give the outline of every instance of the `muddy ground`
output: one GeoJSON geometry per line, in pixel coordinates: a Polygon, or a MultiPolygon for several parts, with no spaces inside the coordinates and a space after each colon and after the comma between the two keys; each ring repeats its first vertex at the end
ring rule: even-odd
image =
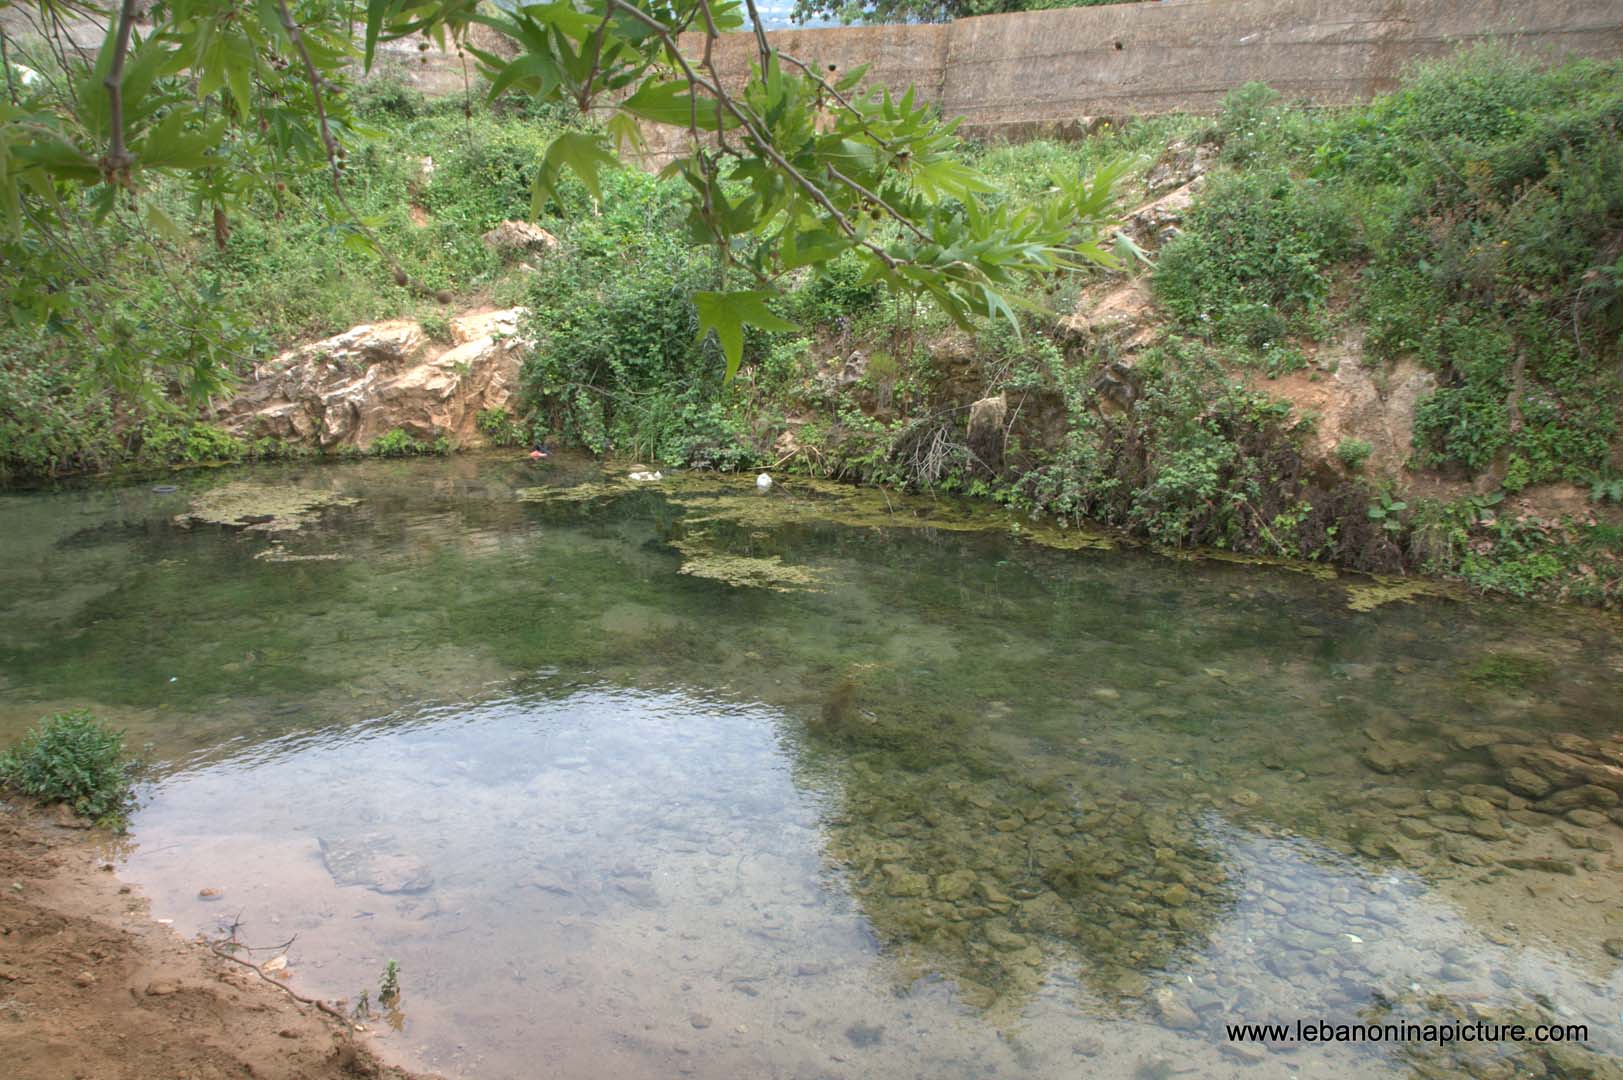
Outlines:
{"type": "Polygon", "coordinates": [[[299,1003],[249,969],[219,957],[202,941],[187,941],[150,917],[147,902],[118,881],[112,871],[110,837],[101,831],[67,827],[67,818],[0,803],[0,1073],[18,1080],[73,1080],[253,1078],[311,1080],[366,1077],[382,1080],[424,1080],[420,1076],[381,1064],[361,1035],[311,1006],[299,1003]]]}

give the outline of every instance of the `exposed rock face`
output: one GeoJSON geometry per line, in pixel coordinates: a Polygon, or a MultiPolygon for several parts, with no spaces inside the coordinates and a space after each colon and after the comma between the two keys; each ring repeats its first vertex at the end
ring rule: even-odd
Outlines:
{"type": "Polygon", "coordinates": [[[419,324],[408,319],[359,326],[333,337],[280,354],[218,411],[217,421],[234,434],[248,438],[271,436],[331,450],[347,447],[362,449],[396,427],[424,442],[444,436],[463,447],[482,445],[485,440],[476,423],[482,410],[506,408],[516,392],[522,357],[530,344],[516,335],[523,308],[471,313],[450,320],[454,344],[449,349],[431,342],[419,324]]]}
{"type": "Polygon", "coordinates": [[[1005,438],[1004,426],[1008,413],[1008,401],[1006,393],[1001,393],[976,401],[970,407],[967,429],[967,442],[971,450],[988,466],[995,467],[1001,462],[1005,438]]]}
{"type": "Polygon", "coordinates": [[[1194,179],[1131,212],[1126,218],[1125,225],[1130,236],[1142,246],[1159,247],[1174,237],[1184,217],[1205,184],[1205,177],[1197,175],[1194,179]]]}
{"type": "Polygon", "coordinates": [[[1364,366],[1361,341],[1352,336],[1322,351],[1319,358],[1319,368],[1334,367],[1330,373],[1296,372],[1271,381],[1255,375],[1248,380],[1253,388],[1290,402],[1299,415],[1311,413],[1318,417],[1305,447],[1311,459],[1336,461],[1335,450],[1345,439],[1367,440],[1372,449],[1363,471],[1372,475],[1399,476],[1412,452],[1412,439],[1417,406],[1437,388],[1435,375],[1405,360],[1388,368],[1364,366]]]}
{"type": "Polygon", "coordinates": [[[1087,290],[1080,296],[1072,315],[1063,320],[1061,325],[1066,334],[1095,349],[1110,347],[1118,355],[1129,354],[1153,342],[1159,331],[1158,316],[1146,282],[1140,279],[1114,281],[1100,288],[1087,290]]]}
{"type": "Polygon", "coordinates": [[[551,251],[559,247],[560,243],[556,237],[546,230],[527,222],[518,220],[507,220],[485,233],[481,239],[486,246],[508,258],[514,258],[528,253],[551,251]]]}
{"type": "Polygon", "coordinates": [[[1145,186],[1152,193],[1164,193],[1176,188],[1183,188],[1198,178],[1205,175],[1217,153],[1217,147],[1203,143],[1193,145],[1179,140],[1168,146],[1146,177],[1145,186]]]}

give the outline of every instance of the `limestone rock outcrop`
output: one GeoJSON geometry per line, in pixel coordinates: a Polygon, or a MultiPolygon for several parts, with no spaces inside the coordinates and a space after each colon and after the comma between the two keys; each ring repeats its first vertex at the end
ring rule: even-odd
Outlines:
{"type": "Polygon", "coordinates": [[[1161,247],[1177,235],[1180,226],[1205,184],[1205,176],[1197,177],[1170,192],[1140,206],[1127,215],[1124,224],[1129,235],[1139,245],[1153,249],[1161,247]]]}
{"type": "Polygon", "coordinates": [[[486,441],[477,424],[481,411],[507,408],[517,392],[522,359],[531,344],[517,333],[525,308],[470,312],[450,320],[451,346],[435,343],[415,320],[397,320],[358,326],[336,336],[289,350],[262,367],[216,414],[216,423],[243,438],[274,437],[330,451],[345,448],[365,449],[379,437],[397,428],[426,443],[444,436],[461,447],[480,446],[486,441]]]}
{"type": "Polygon", "coordinates": [[[1141,278],[1129,279],[1110,279],[1082,293],[1072,314],[1061,321],[1060,328],[1065,335],[1095,350],[1110,349],[1114,354],[1123,356],[1133,353],[1154,342],[1159,335],[1161,316],[1155,307],[1146,281],[1141,278]]]}
{"type": "Polygon", "coordinates": [[[1358,439],[1370,444],[1371,452],[1364,471],[1370,475],[1395,477],[1401,475],[1412,452],[1412,440],[1417,408],[1437,387],[1436,375],[1405,359],[1392,365],[1366,364],[1361,339],[1352,333],[1322,350],[1315,369],[1295,372],[1272,380],[1253,375],[1247,380],[1253,388],[1290,403],[1298,417],[1312,415],[1316,419],[1304,446],[1311,459],[1335,462],[1337,448],[1346,440],[1358,439]]]}
{"type": "Polygon", "coordinates": [[[518,220],[505,220],[484,234],[481,239],[484,245],[507,258],[516,258],[526,254],[556,250],[561,242],[551,233],[529,222],[518,220]]]}

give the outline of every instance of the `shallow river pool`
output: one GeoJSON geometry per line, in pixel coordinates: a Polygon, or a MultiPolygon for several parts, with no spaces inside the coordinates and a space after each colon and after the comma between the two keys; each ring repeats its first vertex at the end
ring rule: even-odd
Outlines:
{"type": "Polygon", "coordinates": [[[468,457],[201,473],[166,485],[101,486],[0,497],[0,744],[49,712],[86,707],[124,727],[149,762],[120,869],[183,934],[234,939],[303,994],[346,1000],[399,1063],[465,1078],[1244,1077],[1618,1075],[1623,1058],[1623,627],[1614,615],[1467,600],[1355,577],[1118,549],[1105,538],[1014,521],[987,508],[788,479],[760,494],[749,478],[678,475],[644,483],[584,461],[468,457]],[[1574,1037],[1558,1043],[1239,1041],[1229,1024],[1556,1024],[1574,1037]],[[382,1003],[379,982],[393,960],[401,992],[382,1003]]]}

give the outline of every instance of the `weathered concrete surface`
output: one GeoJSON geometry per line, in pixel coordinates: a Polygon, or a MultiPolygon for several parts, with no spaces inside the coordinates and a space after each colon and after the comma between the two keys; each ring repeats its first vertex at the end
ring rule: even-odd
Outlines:
{"type": "MultiPolygon", "coordinates": [[[[1623,0],[1154,0],[1136,3],[967,18],[947,24],[780,30],[767,33],[775,47],[833,77],[867,63],[866,82],[903,90],[910,85],[950,116],[964,117],[966,134],[1014,139],[1082,133],[1086,118],[1215,110],[1225,93],[1249,81],[1264,81],[1289,97],[1326,105],[1350,103],[1393,88],[1406,64],[1495,37],[1550,57],[1623,57],[1623,0]]],[[[441,51],[418,38],[380,43],[375,71],[436,95],[480,94],[482,80],[471,57],[441,51]]],[[[724,35],[714,54],[724,82],[739,85],[756,57],[754,36],[742,33],[724,35]]],[[[512,47],[485,27],[473,27],[475,45],[505,53],[512,47]]],[[[675,147],[671,131],[651,132],[651,158],[675,147]]],[[[689,34],[682,45],[695,59],[702,54],[702,35],[689,34]]],[[[88,48],[100,42],[105,30],[87,23],[82,27],[88,48]]]]}
{"type": "MultiPolygon", "coordinates": [[[[1623,57],[1623,4],[1615,0],[1166,0],[1154,2],[975,17],[944,25],[837,28],[770,32],[774,46],[830,74],[869,64],[866,81],[899,89],[913,84],[922,98],[938,103],[946,115],[964,117],[966,133],[1020,138],[1032,134],[1062,134],[1088,117],[1214,110],[1229,90],[1251,81],[1265,82],[1292,98],[1328,105],[1355,102],[1394,88],[1405,65],[1495,36],[1549,57],[1623,57]]],[[[756,57],[753,36],[733,33],[719,42],[715,56],[725,81],[737,84],[756,57]]],[[[702,40],[694,35],[683,44],[696,53],[702,40]]]]}

